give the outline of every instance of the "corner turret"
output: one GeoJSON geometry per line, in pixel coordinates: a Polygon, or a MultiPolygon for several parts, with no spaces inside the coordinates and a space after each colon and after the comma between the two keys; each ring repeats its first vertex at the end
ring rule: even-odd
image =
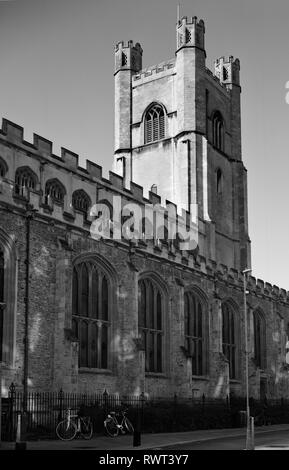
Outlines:
{"type": "Polygon", "coordinates": [[[134,46],[132,39],[126,44],[122,41],[118,43],[115,47],[115,72],[118,72],[120,70],[130,70],[136,73],[142,69],[142,56],[143,50],[139,43],[136,43],[134,46]]]}
{"type": "Polygon", "coordinates": [[[240,63],[239,59],[234,59],[233,55],[228,57],[221,57],[215,60],[214,65],[214,73],[222,84],[229,85],[235,85],[240,86],[240,63]]]}
{"type": "Polygon", "coordinates": [[[205,48],[205,28],[204,21],[201,19],[198,23],[197,17],[193,17],[189,19],[185,16],[177,23],[176,28],[176,39],[177,51],[184,47],[195,47],[203,50],[206,57],[205,48]]]}

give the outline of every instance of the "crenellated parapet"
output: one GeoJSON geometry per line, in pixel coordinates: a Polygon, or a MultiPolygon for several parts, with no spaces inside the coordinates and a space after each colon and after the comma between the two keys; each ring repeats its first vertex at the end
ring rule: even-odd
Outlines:
{"type": "Polygon", "coordinates": [[[152,80],[156,75],[158,79],[161,75],[166,75],[174,73],[175,69],[175,58],[171,58],[173,59],[168,60],[141,70],[139,73],[135,74],[132,78],[133,83],[138,84],[140,83],[138,82],[145,80],[148,76],[152,80]]]}
{"type": "MultiPolygon", "coordinates": [[[[201,257],[197,257],[200,262],[200,270],[212,276],[214,276],[220,281],[234,286],[240,290],[243,290],[244,286],[244,281],[242,272],[227,266],[223,264],[219,264],[212,260],[201,257]]],[[[285,303],[289,303],[289,292],[277,286],[256,278],[253,276],[247,275],[247,290],[250,294],[258,297],[263,296],[272,300],[285,303]]]]}
{"type": "MultiPolygon", "coordinates": [[[[24,128],[4,118],[0,133],[0,145],[2,149],[0,153],[5,161],[8,170],[2,181],[2,199],[5,188],[9,192],[16,181],[12,168],[12,154],[9,153],[9,149],[17,149],[16,160],[16,170],[20,167],[29,168],[35,175],[35,185],[29,189],[29,198],[33,200],[33,204],[40,210],[49,205],[45,200],[45,186],[48,180],[58,180],[64,188],[65,200],[62,208],[65,215],[73,211],[71,200],[73,191],[81,189],[87,192],[93,204],[100,200],[112,201],[112,195],[121,195],[124,204],[128,202],[136,202],[142,206],[147,204],[160,206],[160,211],[168,212],[168,207],[174,206],[177,214],[181,217],[182,212],[178,212],[178,208],[168,201],[162,201],[161,197],[150,190],[146,198],[142,187],[131,181],[128,189],[123,177],[111,171],[106,179],[103,175],[102,167],[87,159],[85,168],[79,166],[79,155],[63,147],[60,156],[53,154],[53,143],[49,140],[36,134],[33,135],[33,143],[24,140],[24,128]]],[[[55,207],[59,218],[61,213],[61,205],[50,203],[49,215],[53,218],[55,207]]]]}

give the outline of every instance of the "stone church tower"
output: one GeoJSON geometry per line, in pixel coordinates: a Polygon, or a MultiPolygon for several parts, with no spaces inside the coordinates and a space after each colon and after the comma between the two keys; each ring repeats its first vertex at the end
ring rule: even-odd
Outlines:
{"type": "Polygon", "coordinates": [[[242,162],[241,143],[240,86],[239,75],[240,65],[238,59],[222,57],[216,60],[213,73],[206,68],[205,29],[203,20],[198,21],[196,17],[191,18],[183,17],[176,25],[176,49],[175,58],[142,70],[142,49],[139,43],[118,43],[115,52],[115,150],[114,171],[125,178],[127,188],[131,180],[144,187],[145,191],[157,192],[162,198],[162,205],[167,200],[176,204],[179,210],[183,208],[189,210],[192,204],[198,206],[199,253],[205,257],[239,270],[243,270],[251,265],[250,242],[248,234],[247,193],[246,170],[242,162]]]}

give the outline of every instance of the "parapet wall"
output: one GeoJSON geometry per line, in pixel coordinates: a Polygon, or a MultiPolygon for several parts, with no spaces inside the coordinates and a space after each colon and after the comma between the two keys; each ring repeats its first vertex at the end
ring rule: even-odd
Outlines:
{"type": "Polygon", "coordinates": [[[162,72],[170,71],[168,73],[172,73],[175,66],[175,58],[173,58],[169,60],[149,67],[145,69],[143,69],[138,73],[134,75],[133,75],[132,79],[133,83],[137,82],[146,78],[149,77],[153,78],[153,76],[162,72]]]}

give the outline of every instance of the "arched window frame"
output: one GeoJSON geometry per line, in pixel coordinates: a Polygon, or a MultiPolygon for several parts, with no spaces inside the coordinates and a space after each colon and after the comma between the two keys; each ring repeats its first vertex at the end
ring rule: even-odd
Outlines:
{"type": "Polygon", "coordinates": [[[228,361],[229,365],[229,376],[230,380],[234,380],[238,379],[239,375],[239,362],[238,358],[239,354],[239,316],[237,312],[237,308],[233,302],[229,300],[222,301],[222,350],[224,355],[228,361]]]}
{"type": "Polygon", "coordinates": [[[89,209],[91,205],[91,200],[87,193],[82,189],[78,189],[73,192],[72,197],[72,205],[75,210],[83,213],[87,217],[89,209]]]}
{"type": "Polygon", "coordinates": [[[212,128],[213,144],[215,148],[221,151],[224,151],[225,145],[225,131],[224,120],[221,113],[217,111],[213,114],[212,121],[212,128]]]}
{"type": "Polygon", "coordinates": [[[56,178],[54,178],[46,181],[45,186],[45,202],[46,204],[50,204],[52,202],[61,205],[65,204],[64,203],[64,199],[66,194],[66,190],[62,183],[56,178]]]}
{"type": "Polygon", "coordinates": [[[145,351],[145,372],[148,374],[162,374],[165,372],[167,365],[165,362],[166,340],[166,326],[164,322],[164,312],[168,310],[167,303],[168,294],[163,282],[159,277],[153,273],[148,273],[141,276],[138,281],[138,325],[139,335],[141,338],[143,347],[145,351]]]}
{"type": "Polygon", "coordinates": [[[29,191],[35,191],[38,181],[38,179],[36,175],[33,170],[29,167],[25,166],[26,167],[20,167],[16,169],[15,176],[15,188],[14,190],[15,194],[26,198],[29,196],[29,191]]]}
{"type": "Polygon", "coordinates": [[[164,106],[159,103],[152,103],[147,109],[144,114],[143,118],[144,126],[144,144],[148,144],[151,143],[156,142],[165,138],[166,136],[166,116],[167,114],[165,110],[164,106]]]}
{"type": "Polygon", "coordinates": [[[258,308],[253,311],[253,322],[254,344],[254,359],[256,366],[263,370],[266,368],[266,324],[263,312],[258,308]]]}
{"type": "Polygon", "coordinates": [[[109,347],[112,335],[112,311],[117,322],[116,293],[116,276],[113,270],[101,257],[95,256],[86,256],[79,258],[74,262],[72,276],[72,327],[73,335],[79,342],[79,367],[83,369],[112,369],[112,352],[109,347]],[[88,274],[88,288],[85,293],[83,287],[83,270],[86,269],[88,274]],[[84,293],[87,300],[87,309],[83,310],[84,293]],[[104,281],[106,284],[106,289],[104,289],[104,281]],[[77,288],[77,293],[73,290],[77,288]],[[97,309],[95,303],[95,302],[97,302],[97,309]]]}
{"type": "Polygon", "coordinates": [[[7,367],[14,367],[16,347],[15,342],[16,316],[17,292],[18,256],[16,246],[12,238],[4,230],[0,228],[0,252],[2,253],[1,258],[2,284],[0,304],[1,337],[0,338],[0,359],[7,367]]]}
{"type": "Polygon", "coordinates": [[[193,287],[185,290],[184,295],[184,327],[185,349],[189,357],[191,357],[192,363],[192,376],[205,376],[208,371],[208,340],[206,332],[208,331],[208,317],[207,313],[208,309],[208,303],[204,294],[197,288],[193,287]]]}

